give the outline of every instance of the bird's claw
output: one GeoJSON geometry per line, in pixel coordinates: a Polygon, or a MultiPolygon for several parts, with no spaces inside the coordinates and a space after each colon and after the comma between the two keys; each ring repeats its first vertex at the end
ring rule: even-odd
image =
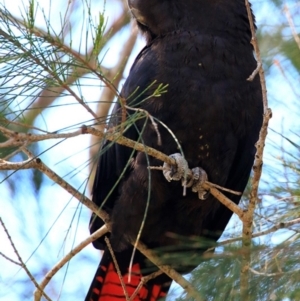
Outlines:
{"type": "Polygon", "coordinates": [[[176,161],[176,166],[169,165],[168,163],[164,163],[163,168],[163,174],[164,176],[169,182],[173,180],[178,181],[185,177],[186,174],[188,170],[188,163],[180,153],[176,153],[168,156],[176,161]]]}
{"type": "Polygon", "coordinates": [[[198,193],[198,198],[202,200],[204,200],[208,197],[209,193],[208,191],[203,188],[203,184],[208,180],[207,173],[202,168],[198,167],[192,169],[192,174],[193,174],[191,179],[190,182],[192,182],[190,187],[192,187],[192,191],[196,193],[198,193]]]}
{"type": "Polygon", "coordinates": [[[198,199],[204,200],[209,196],[209,192],[203,188],[203,185],[208,178],[206,172],[202,168],[198,167],[192,169],[192,175],[190,174],[188,164],[184,157],[180,153],[176,153],[168,156],[176,161],[176,166],[169,165],[168,163],[164,163],[163,168],[163,173],[165,178],[170,182],[173,180],[177,181],[182,180],[182,187],[192,187],[192,191],[198,194],[198,199]]]}

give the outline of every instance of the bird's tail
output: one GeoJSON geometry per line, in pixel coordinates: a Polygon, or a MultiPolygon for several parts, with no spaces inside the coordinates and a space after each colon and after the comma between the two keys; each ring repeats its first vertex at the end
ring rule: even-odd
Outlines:
{"type": "Polygon", "coordinates": [[[129,274],[129,264],[131,252],[123,251],[115,254],[122,277],[122,283],[120,277],[116,270],[113,260],[108,250],[105,250],[101,261],[87,295],[85,301],[119,301],[126,300],[126,294],[131,301],[151,301],[162,300],[165,298],[171,283],[170,279],[164,274],[158,276],[144,284],[141,284],[141,280],[143,276],[141,271],[144,266],[145,259],[142,254],[136,254],[132,267],[130,277],[129,274]]]}

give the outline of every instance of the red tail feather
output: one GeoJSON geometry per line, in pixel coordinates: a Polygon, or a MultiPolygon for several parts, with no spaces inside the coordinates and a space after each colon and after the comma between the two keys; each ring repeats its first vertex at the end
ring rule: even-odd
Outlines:
{"type": "MultiPolygon", "coordinates": [[[[126,300],[125,293],[120,279],[110,255],[106,249],[87,296],[85,300],[88,301],[119,301],[126,300]]],[[[170,284],[169,279],[164,275],[150,281],[142,286],[132,301],[155,301],[165,297],[168,291],[170,284]]],[[[143,276],[141,272],[141,263],[137,262],[134,262],[131,272],[131,278],[129,283],[129,277],[128,268],[121,272],[126,291],[129,298],[134,294],[143,276]]],[[[118,257],[124,260],[121,253],[118,257]]],[[[124,261],[119,264],[124,265],[124,261]]]]}

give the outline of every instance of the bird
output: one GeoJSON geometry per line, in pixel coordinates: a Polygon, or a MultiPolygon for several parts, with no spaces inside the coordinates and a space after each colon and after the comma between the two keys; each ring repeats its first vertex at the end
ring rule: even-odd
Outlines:
{"type": "MultiPolygon", "coordinates": [[[[153,148],[167,155],[181,154],[189,167],[203,170],[209,181],[235,191],[243,192],[247,184],[253,164],[263,116],[262,91],[258,75],[252,80],[247,80],[257,66],[251,42],[252,36],[244,0],[147,0],[128,0],[128,6],[134,21],[145,38],[146,44],[137,56],[121,91],[121,100],[114,104],[107,131],[121,128],[125,137],[153,148]]],[[[198,194],[188,187],[184,196],[181,182],[167,181],[162,171],[148,168],[148,166],[162,166],[162,161],[145,153],[107,140],[102,143],[92,194],[94,203],[110,215],[111,231],[108,236],[110,243],[110,249],[102,236],[94,242],[94,247],[104,251],[100,263],[85,300],[90,301],[115,301],[126,300],[124,289],[133,301],[153,301],[165,298],[172,280],[164,273],[144,283],[140,280],[158,270],[138,250],[134,251],[132,243],[138,239],[150,249],[184,250],[183,238],[193,237],[218,241],[233,213],[207,191],[198,194]],[[135,291],[140,282],[140,291],[135,291]]],[[[102,226],[104,222],[93,213],[90,224],[91,234],[102,226]]],[[[237,205],[241,196],[224,192],[237,205]]],[[[169,173],[169,180],[178,172],[171,169],[169,173]]]]}

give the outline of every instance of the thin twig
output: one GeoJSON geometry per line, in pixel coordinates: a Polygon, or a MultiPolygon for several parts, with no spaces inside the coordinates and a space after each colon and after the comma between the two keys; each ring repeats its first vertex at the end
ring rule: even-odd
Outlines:
{"type": "Polygon", "coordinates": [[[295,28],[295,23],[294,25],[293,19],[290,13],[290,11],[287,5],[285,3],[283,10],[285,14],[287,19],[292,32],[293,37],[299,49],[300,49],[300,37],[299,37],[295,28]]]}
{"type": "Polygon", "coordinates": [[[33,130],[34,129],[41,132],[44,132],[45,134],[50,133],[46,131],[32,125],[11,120],[8,119],[2,116],[0,118],[0,122],[1,122],[14,125],[20,127],[29,129],[33,130]]]}
{"type": "Polygon", "coordinates": [[[251,41],[256,55],[257,63],[260,67],[258,70],[262,92],[264,116],[263,117],[263,123],[259,135],[259,139],[255,146],[257,150],[255,156],[253,167],[254,172],[251,183],[252,185],[250,195],[249,205],[243,219],[243,246],[244,250],[242,258],[241,279],[241,293],[242,299],[246,301],[249,300],[249,280],[250,254],[250,249],[252,234],[252,228],[254,213],[258,198],[258,188],[262,172],[263,154],[269,121],[272,115],[271,111],[268,107],[267,92],[264,71],[262,65],[262,61],[255,31],[255,27],[251,9],[248,0],[245,0],[245,4],[249,21],[250,28],[252,37],[251,41]]]}
{"type": "Polygon", "coordinates": [[[92,242],[99,238],[108,232],[106,225],[104,225],[83,241],[73,249],[63,258],[48,272],[40,284],[40,291],[39,289],[34,292],[34,301],[40,301],[42,296],[41,292],[45,290],[45,288],[56,273],[68,262],[78,253],[84,248],[92,242]]]}
{"type": "Polygon", "coordinates": [[[33,276],[28,269],[26,265],[23,261],[17,249],[14,244],[10,235],[1,217],[0,218],[0,222],[8,238],[13,249],[20,263],[20,265],[25,271],[28,276],[35,286],[48,301],[52,301],[49,297],[43,290],[39,285],[33,276]]]}
{"type": "Polygon", "coordinates": [[[153,117],[147,110],[140,108],[134,108],[127,105],[125,105],[125,109],[126,108],[133,111],[139,112],[143,112],[150,120],[155,131],[157,135],[157,145],[159,145],[159,147],[162,143],[161,136],[158,128],[158,124],[155,122],[153,117]]]}
{"type": "Polygon", "coordinates": [[[103,220],[109,228],[109,218],[108,214],[104,211],[99,209],[95,203],[81,193],[52,170],[48,166],[44,164],[40,158],[36,158],[33,156],[28,159],[24,161],[20,162],[8,162],[0,159],[0,170],[14,170],[29,169],[33,168],[37,169],[42,172],[46,175],[57,184],[68,192],[74,197],[91,210],[103,220]]]}
{"type": "Polygon", "coordinates": [[[118,132],[112,133],[109,132],[104,134],[103,132],[99,131],[94,128],[90,127],[83,127],[82,129],[83,133],[87,133],[101,137],[114,142],[128,147],[134,149],[138,151],[147,153],[148,155],[156,158],[171,165],[176,165],[176,161],[173,159],[167,156],[161,152],[156,150],[156,149],[149,147],[143,144],[127,138],[123,136],[119,133],[118,132]]]}
{"type": "Polygon", "coordinates": [[[225,206],[233,212],[243,221],[244,217],[244,211],[237,205],[227,197],[223,194],[217,189],[213,187],[206,183],[204,183],[203,186],[204,189],[210,191],[211,194],[225,206]]]}
{"type": "Polygon", "coordinates": [[[205,183],[211,186],[223,191],[228,192],[235,195],[241,196],[242,194],[241,192],[232,190],[218,185],[210,182],[208,181],[205,182],[205,183]]]}
{"type": "Polygon", "coordinates": [[[141,278],[141,280],[139,284],[132,295],[131,296],[129,301],[133,301],[138,294],[142,287],[149,281],[164,273],[160,270],[157,271],[152,273],[151,274],[141,278]]]}
{"type": "Polygon", "coordinates": [[[129,301],[130,299],[128,295],[128,294],[125,283],[124,284],[124,279],[123,279],[121,271],[120,271],[118,263],[111,245],[109,240],[106,236],[105,238],[105,241],[107,245],[109,251],[111,255],[117,273],[123,290],[126,301],[129,301]]]}
{"type": "Polygon", "coordinates": [[[22,267],[22,264],[12,259],[1,252],[0,251],[0,256],[1,256],[7,260],[13,263],[14,264],[22,267]]]}
{"type": "Polygon", "coordinates": [[[52,139],[62,139],[74,137],[78,136],[82,134],[82,130],[80,129],[73,132],[65,133],[54,133],[40,134],[22,133],[13,131],[6,128],[2,126],[0,126],[0,132],[1,132],[8,137],[10,137],[11,138],[2,143],[0,143],[0,148],[23,145],[25,142],[28,143],[36,142],[41,141],[52,139]]]}
{"type": "MultiPolygon", "coordinates": [[[[277,231],[277,230],[284,229],[288,229],[292,226],[295,225],[300,224],[300,218],[298,218],[293,220],[284,222],[280,222],[267,229],[263,231],[257,232],[252,234],[252,238],[260,237],[277,231]]],[[[241,241],[243,238],[243,236],[239,236],[241,237],[237,237],[224,240],[217,243],[217,246],[215,246],[206,250],[205,252],[209,252],[214,250],[216,247],[226,245],[234,242],[241,241]]],[[[292,230],[294,229],[289,229],[292,230]]]]}
{"type": "MultiPolygon", "coordinates": [[[[16,133],[0,126],[0,131],[11,138],[7,140],[5,145],[21,145],[24,143],[34,142],[51,139],[57,139],[73,137],[83,134],[87,134],[88,133],[131,148],[141,152],[146,152],[147,154],[171,165],[176,165],[176,161],[163,153],[155,149],[122,136],[119,132],[109,132],[105,133],[92,127],[82,126],[81,130],[77,130],[73,132],[60,134],[45,134],[37,135],[25,133],[16,133]]],[[[0,170],[37,168],[41,171],[49,173],[46,175],[60,180],[59,184],[62,180],[64,184],[64,186],[68,188],[69,184],[64,181],[58,175],[54,174],[46,165],[45,166],[39,158],[34,161],[27,160],[26,162],[14,162],[0,161],[0,170]]],[[[204,183],[203,188],[207,190],[223,204],[235,213],[242,219],[244,214],[241,208],[239,207],[233,202],[209,183],[204,183]]],[[[89,204],[88,207],[91,209],[94,205],[89,204]]],[[[71,192],[74,193],[74,189],[69,188],[71,192]]],[[[81,193],[77,195],[80,197],[81,193]]]]}
{"type": "Polygon", "coordinates": [[[252,74],[246,79],[249,81],[253,81],[256,75],[258,74],[261,67],[262,66],[260,62],[258,62],[257,65],[256,69],[252,72],[252,74]]]}
{"type": "Polygon", "coordinates": [[[267,277],[272,277],[281,276],[286,274],[290,274],[297,273],[297,275],[300,271],[300,270],[292,270],[283,272],[279,272],[271,273],[260,272],[252,268],[249,268],[249,272],[250,270],[253,274],[258,275],[264,276],[267,277]]]}
{"type": "Polygon", "coordinates": [[[186,292],[188,296],[189,297],[194,299],[195,300],[200,301],[204,301],[203,300],[198,291],[181,275],[172,268],[169,266],[162,264],[160,259],[155,254],[152,250],[148,249],[145,245],[140,242],[137,245],[137,249],[144,255],[153,263],[157,266],[166,274],[183,288],[186,292]]]}

